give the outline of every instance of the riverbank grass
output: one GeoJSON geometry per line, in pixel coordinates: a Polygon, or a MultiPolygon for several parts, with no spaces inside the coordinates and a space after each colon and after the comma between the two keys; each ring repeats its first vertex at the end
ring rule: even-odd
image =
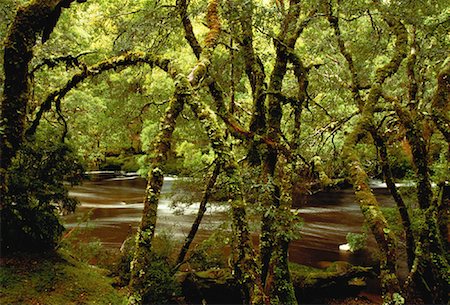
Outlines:
{"type": "Polygon", "coordinates": [[[60,250],[54,253],[26,255],[22,254],[1,258],[0,279],[0,304],[46,304],[50,305],[69,304],[126,304],[126,293],[116,290],[112,286],[113,279],[107,276],[109,271],[79,261],[64,250],[60,250]]]}

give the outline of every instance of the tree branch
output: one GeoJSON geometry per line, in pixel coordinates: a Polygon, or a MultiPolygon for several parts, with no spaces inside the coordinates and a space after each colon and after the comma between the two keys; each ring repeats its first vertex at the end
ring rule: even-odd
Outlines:
{"type": "Polygon", "coordinates": [[[83,65],[77,60],[81,57],[86,55],[96,53],[92,51],[84,51],[86,52],[82,52],[75,56],[71,55],[59,56],[60,57],[49,58],[43,59],[43,61],[32,69],[30,73],[32,75],[38,70],[45,66],[50,67],[48,68],[53,68],[59,64],[60,63],[65,63],[67,68],[74,67],[82,67],[83,65]]]}
{"type": "Polygon", "coordinates": [[[33,122],[26,132],[26,136],[30,137],[34,135],[38,126],[43,114],[51,109],[52,103],[59,103],[66,95],[69,92],[86,79],[96,76],[104,72],[121,67],[135,65],[141,63],[145,63],[152,66],[155,65],[166,71],[169,71],[169,60],[155,57],[150,54],[136,52],[134,53],[127,53],[123,55],[105,60],[99,63],[86,68],[82,71],[72,76],[72,78],[61,88],[49,94],[40,107],[33,122]]]}

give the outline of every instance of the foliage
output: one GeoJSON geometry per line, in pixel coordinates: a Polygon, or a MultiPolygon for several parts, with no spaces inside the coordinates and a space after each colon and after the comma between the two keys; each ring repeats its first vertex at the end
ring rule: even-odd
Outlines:
{"type": "MultiPolygon", "coordinates": [[[[144,294],[144,303],[161,304],[168,304],[173,303],[173,298],[181,292],[179,285],[173,275],[172,269],[174,251],[175,247],[175,242],[170,233],[164,232],[155,236],[155,241],[152,245],[152,250],[150,264],[142,274],[145,278],[145,282],[147,288],[144,294]]],[[[130,264],[133,259],[134,252],[135,236],[131,236],[125,240],[121,250],[122,254],[119,262],[116,271],[120,279],[120,283],[125,286],[128,284],[130,277],[130,264]]]]}
{"type": "Polygon", "coordinates": [[[35,142],[22,146],[9,171],[10,175],[8,186],[9,190],[7,198],[2,198],[3,207],[1,211],[2,240],[1,245],[3,251],[19,250],[34,251],[42,249],[50,249],[55,246],[64,229],[59,219],[58,213],[74,212],[77,203],[76,199],[69,197],[65,182],[72,184],[80,183],[83,172],[83,167],[71,148],[65,144],[52,142],[35,142]]]}
{"type": "Polygon", "coordinates": [[[347,243],[349,244],[350,250],[351,252],[355,252],[364,248],[366,244],[367,236],[367,234],[365,233],[359,234],[361,233],[354,233],[350,232],[346,234],[347,243]]]}
{"type": "MultiPolygon", "coordinates": [[[[239,161],[239,173],[227,163],[215,187],[213,198],[250,203],[253,215],[262,220],[261,249],[269,250],[269,260],[259,262],[267,267],[275,245],[285,243],[285,259],[288,241],[298,237],[300,220],[289,211],[297,189],[305,196],[314,188],[311,160],[322,160],[324,172],[318,177],[345,178],[355,171],[355,187],[362,210],[380,246],[393,232],[402,237],[405,215],[412,211],[412,229],[426,249],[430,233],[426,217],[434,203],[431,185],[448,179],[448,140],[445,135],[445,124],[434,121],[433,112],[442,112],[443,121],[448,123],[448,105],[437,109],[434,101],[438,73],[448,62],[448,30],[450,11],[446,1],[368,1],[222,1],[214,23],[222,26],[217,48],[200,51],[191,42],[197,38],[203,48],[209,31],[204,24],[206,9],[213,1],[110,1],[100,0],[63,10],[47,43],[34,43],[26,53],[24,82],[23,103],[8,103],[12,107],[21,104],[21,111],[12,111],[1,122],[14,131],[16,126],[28,125],[43,107],[40,103],[78,72],[105,58],[130,52],[142,51],[171,59],[170,73],[151,66],[138,65],[104,73],[85,83],[79,84],[42,117],[38,133],[55,129],[64,130],[66,142],[73,146],[73,153],[63,144],[48,144],[43,141],[24,145],[9,170],[9,189],[2,212],[2,248],[53,247],[62,230],[55,212],[74,210],[75,202],[67,197],[62,181],[75,182],[82,171],[74,155],[78,155],[89,168],[135,170],[146,176],[154,156],[154,144],[162,114],[176,91],[171,73],[184,78],[200,56],[202,64],[208,62],[207,75],[192,86],[183,98],[201,101],[197,119],[187,106],[181,114],[171,141],[164,143],[166,156],[158,168],[167,173],[193,177],[182,182],[186,191],[178,201],[196,201],[206,173],[214,159],[239,161]],[[418,188],[413,194],[417,198],[399,213],[393,209],[380,209],[367,183],[368,177],[416,179],[418,188]],[[48,59],[79,54],[78,62],[50,65],[48,59]],[[217,132],[224,128],[224,144],[219,148],[217,132]],[[223,146],[231,147],[229,156],[223,157],[223,146]],[[14,121],[14,114],[21,114],[23,119],[14,121]],[[182,13],[182,3],[189,4],[182,13]]],[[[169,251],[152,257],[154,272],[148,274],[148,283],[154,294],[164,299],[173,287],[164,273],[170,266],[169,251]],[[154,284],[156,280],[167,285],[163,287],[154,284]]],[[[227,239],[214,239],[198,246],[191,256],[192,264],[199,266],[224,266],[223,257],[208,254],[218,245],[225,246],[227,239]]],[[[6,25],[13,20],[13,8],[26,1],[5,0],[0,5],[7,22],[0,27],[1,41],[6,35],[6,25]]],[[[355,250],[363,244],[363,236],[349,234],[348,241],[355,250]]],[[[242,223],[247,229],[245,208],[237,209],[242,223]]],[[[392,291],[388,292],[392,301],[403,301],[402,296],[392,291]]],[[[388,239],[384,248],[394,252],[396,244],[388,239]]],[[[395,279],[395,262],[386,264],[392,267],[390,279],[395,279]]],[[[98,244],[92,243],[89,252],[94,252],[98,244]]],[[[21,141],[22,133],[11,138],[21,141]]],[[[395,260],[394,255],[386,254],[388,259],[395,260]]]]}
{"type": "Polygon", "coordinates": [[[193,249],[188,260],[189,265],[193,270],[200,271],[215,268],[224,268],[228,266],[228,261],[226,256],[224,253],[224,249],[230,246],[232,239],[230,232],[225,224],[217,228],[208,238],[204,240],[193,249]]]}

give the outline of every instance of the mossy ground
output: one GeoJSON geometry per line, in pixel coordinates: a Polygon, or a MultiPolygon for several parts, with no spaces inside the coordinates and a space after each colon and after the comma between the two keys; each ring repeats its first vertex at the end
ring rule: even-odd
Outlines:
{"type": "Polygon", "coordinates": [[[107,277],[108,271],[79,261],[71,256],[67,251],[61,250],[55,253],[39,254],[19,254],[1,257],[0,280],[0,304],[44,304],[48,305],[73,304],[126,304],[126,292],[119,291],[112,287],[113,278],[107,277]]]}

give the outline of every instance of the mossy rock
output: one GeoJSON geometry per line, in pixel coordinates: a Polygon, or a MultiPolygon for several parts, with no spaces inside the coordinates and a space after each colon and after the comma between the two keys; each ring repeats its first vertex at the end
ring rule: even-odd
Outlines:
{"type": "Polygon", "coordinates": [[[358,294],[366,285],[365,278],[373,276],[372,268],[366,267],[354,266],[346,262],[338,261],[333,263],[325,269],[318,269],[295,264],[290,264],[291,275],[297,298],[303,303],[316,302],[320,302],[327,297],[345,297],[358,294]]]}
{"type": "MultiPolygon", "coordinates": [[[[316,301],[321,301],[317,297],[321,298],[328,297],[339,297],[355,295],[365,286],[365,278],[372,275],[372,270],[368,267],[364,267],[354,266],[346,262],[342,262],[338,261],[333,263],[326,269],[320,269],[292,263],[289,265],[293,283],[297,297],[302,303],[316,301]]],[[[182,285],[183,294],[189,303],[201,303],[203,299],[209,304],[237,304],[241,303],[241,295],[237,282],[234,278],[229,269],[210,269],[210,270],[194,272],[177,272],[177,279],[182,285]]]]}
{"type": "Polygon", "coordinates": [[[202,304],[203,299],[209,304],[238,304],[242,303],[241,294],[239,288],[236,284],[236,281],[228,269],[210,269],[210,270],[195,272],[177,272],[177,278],[180,282],[182,287],[182,293],[189,303],[202,304]]]}

